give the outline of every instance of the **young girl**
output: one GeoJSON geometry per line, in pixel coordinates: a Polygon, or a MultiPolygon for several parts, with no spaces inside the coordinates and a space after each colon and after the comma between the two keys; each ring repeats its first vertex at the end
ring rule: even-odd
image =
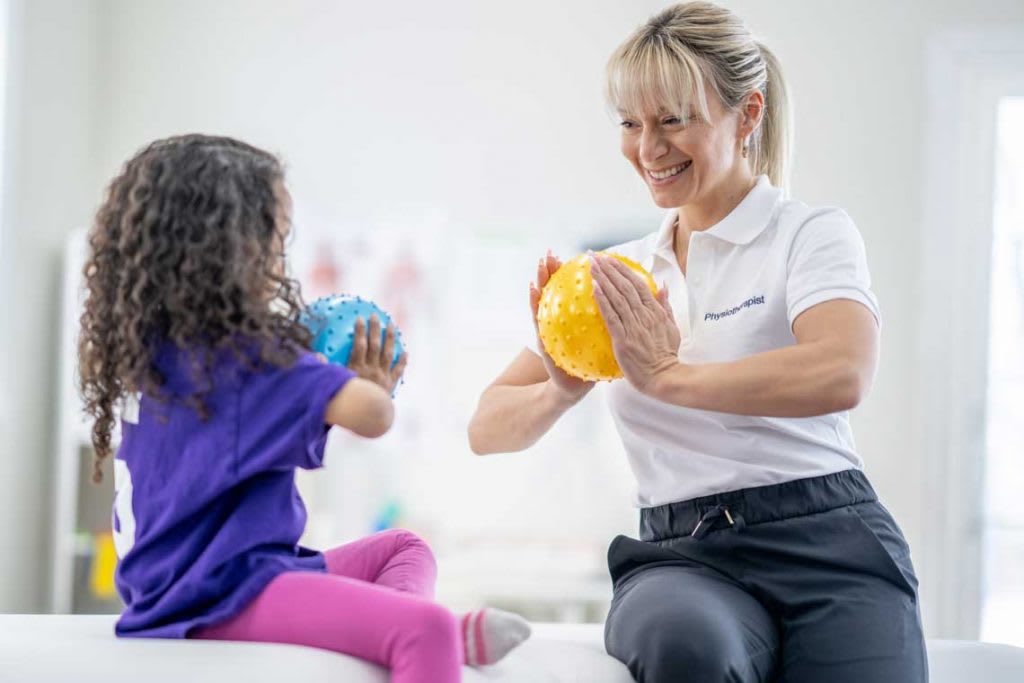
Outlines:
{"type": "Polygon", "coordinates": [[[391,668],[394,683],[459,681],[461,666],[495,663],[529,635],[521,618],[491,608],[457,616],[432,601],[436,567],[429,547],[412,533],[391,530],[321,553],[297,545],[307,517],[294,482],[294,469],[321,467],[327,432],[335,424],[372,439],[389,431],[394,413],[390,395],[405,366],[404,356],[392,370],[393,329],[387,328],[384,343],[376,317],[358,327],[349,368],[325,363],[307,349],[311,337],[298,320],[302,305],[297,283],[285,275],[285,244],[289,231],[290,202],[279,161],[266,152],[228,138],[191,135],[156,141],[136,155],[113,182],[90,235],[91,254],[84,271],[88,288],[80,344],[81,381],[88,413],[94,418],[95,480],[110,452],[116,405],[121,408],[122,441],[115,459],[114,535],[120,562],[115,580],[126,607],[115,629],[119,636],[225,639],[303,644],[350,654],[391,668]]]}

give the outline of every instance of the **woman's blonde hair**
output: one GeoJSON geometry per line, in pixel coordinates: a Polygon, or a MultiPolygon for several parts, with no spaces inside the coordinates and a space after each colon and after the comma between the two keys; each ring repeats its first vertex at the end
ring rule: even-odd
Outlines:
{"type": "Polygon", "coordinates": [[[754,174],[766,174],[776,187],[786,188],[788,181],[789,135],[789,101],[779,62],[765,46],[756,40],[735,13],[709,2],[684,2],[670,7],[655,15],[625,40],[611,56],[607,69],[607,98],[613,108],[631,113],[666,111],[686,116],[692,108],[706,121],[710,119],[704,83],[709,83],[726,108],[735,109],[751,91],[758,90],[765,96],[765,107],[761,124],[750,137],[748,154],[754,174]]]}

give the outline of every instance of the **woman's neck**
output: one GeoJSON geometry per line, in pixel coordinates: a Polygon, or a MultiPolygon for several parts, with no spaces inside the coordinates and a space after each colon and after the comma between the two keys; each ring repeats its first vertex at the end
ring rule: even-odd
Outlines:
{"type": "Polygon", "coordinates": [[[674,248],[681,271],[685,274],[690,237],[692,233],[706,230],[718,223],[731,213],[756,184],[757,179],[747,168],[724,180],[701,200],[679,207],[674,235],[674,248]]]}
{"type": "Polygon", "coordinates": [[[705,230],[718,223],[731,213],[756,184],[757,178],[747,170],[726,178],[699,200],[685,205],[678,209],[678,229],[685,229],[687,234],[705,230]]]}

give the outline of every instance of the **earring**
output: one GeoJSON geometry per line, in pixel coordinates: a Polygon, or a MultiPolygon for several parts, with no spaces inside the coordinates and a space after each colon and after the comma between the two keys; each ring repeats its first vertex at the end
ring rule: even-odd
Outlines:
{"type": "Polygon", "coordinates": [[[749,153],[749,147],[747,139],[745,138],[741,149],[741,153],[743,158],[747,158],[749,153]]]}

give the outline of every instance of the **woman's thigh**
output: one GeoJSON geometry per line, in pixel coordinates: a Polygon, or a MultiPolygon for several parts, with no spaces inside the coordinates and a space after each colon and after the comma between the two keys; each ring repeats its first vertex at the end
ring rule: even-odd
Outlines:
{"type": "MultiPolygon", "coordinates": [[[[917,583],[906,542],[889,513],[878,502],[868,502],[801,519],[795,533],[789,533],[789,547],[806,550],[788,562],[774,566],[762,585],[780,604],[785,633],[780,666],[780,683],[813,683],[819,681],[834,683],[924,683],[927,679],[927,664],[917,596],[917,583]]],[[[764,528],[764,532],[779,535],[771,540],[775,548],[786,547],[785,526],[797,527],[794,521],[775,529],[764,528]]]]}
{"type": "Polygon", "coordinates": [[[605,635],[607,652],[625,664],[638,683],[667,683],[689,680],[705,683],[764,683],[770,680],[775,668],[779,639],[772,617],[758,601],[734,583],[710,569],[697,564],[648,567],[629,574],[616,583],[612,605],[606,624],[605,635]]]}

